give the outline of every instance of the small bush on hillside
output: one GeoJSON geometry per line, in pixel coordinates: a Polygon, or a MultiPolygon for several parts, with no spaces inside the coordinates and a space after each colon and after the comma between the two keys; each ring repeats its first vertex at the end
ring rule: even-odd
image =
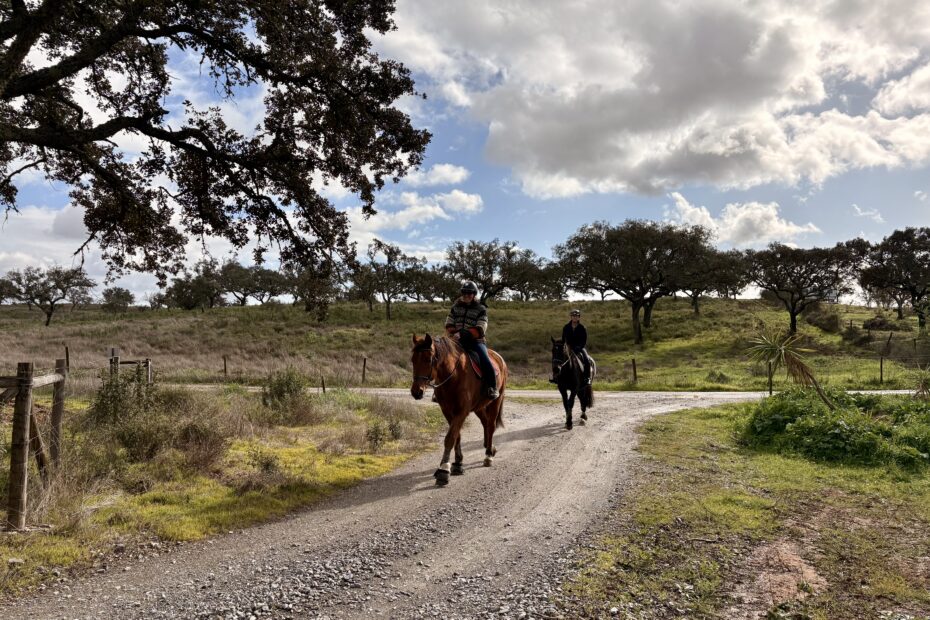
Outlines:
{"type": "Polygon", "coordinates": [[[805,321],[809,324],[819,328],[828,333],[839,333],[842,329],[841,318],[836,312],[829,308],[825,308],[821,306],[812,311],[805,313],[805,321]]]}
{"type": "Polygon", "coordinates": [[[111,375],[105,372],[101,376],[102,384],[93,397],[88,412],[91,421],[100,425],[108,425],[143,416],[151,415],[156,407],[158,390],[155,384],[148,384],[140,369],[134,372],[111,375]]]}
{"type": "Polygon", "coordinates": [[[868,344],[873,340],[870,334],[854,326],[849,328],[848,326],[842,331],[841,336],[844,341],[848,342],[856,346],[864,346],[868,344]]]}
{"type": "Polygon", "coordinates": [[[830,411],[817,396],[808,390],[792,389],[765,399],[755,407],[741,430],[742,441],[747,445],[773,448],[779,451],[797,453],[816,460],[844,462],[867,465],[892,464],[910,468],[925,464],[930,460],[930,406],[914,399],[863,394],[850,394],[837,390],[830,391],[830,398],[836,406],[836,411],[830,411]]]}
{"type": "Polygon", "coordinates": [[[383,446],[387,438],[388,433],[382,421],[377,419],[369,422],[366,434],[366,438],[369,446],[372,452],[379,452],[383,446]]]}
{"type": "Polygon", "coordinates": [[[717,383],[724,384],[728,383],[732,380],[731,377],[720,371],[713,370],[708,373],[706,377],[706,381],[713,383],[717,383]]]}

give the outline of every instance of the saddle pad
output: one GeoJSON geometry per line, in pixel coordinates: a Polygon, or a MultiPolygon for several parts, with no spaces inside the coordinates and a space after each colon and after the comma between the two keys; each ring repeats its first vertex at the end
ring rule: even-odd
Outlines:
{"type": "MultiPolygon", "coordinates": [[[[478,356],[476,352],[469,351],[468,354],[471,365],[474,371],[480,379],[483,375],[478,356]]],[[[492,355],[490,358],[494,371],[495,377],[500,376],[500,369],[496,361],[492,355]]]]}

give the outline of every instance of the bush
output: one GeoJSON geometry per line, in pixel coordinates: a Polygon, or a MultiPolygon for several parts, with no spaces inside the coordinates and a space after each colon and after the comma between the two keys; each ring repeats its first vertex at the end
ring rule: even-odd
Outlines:
{"type": "Polygon", "coordinates": [[[908,322],[904,321],[899,322],[892,320],[888,317],[879,315],[867,320],[863,322],[863,329],[869,330],[892,331],[911,331],[913,328],[908,322]]]}
{"type": "Polygon", "coordinates": [[[366,437],[370,448],[372,452],[379,452],[386,440],[387,432],[384,425],[381,420],[374,420],[369,422],[366,437]]]}
{"type": "Polygon", "coordinates": [[[833,389],[828,393],[838,409],[830,411],[814,393],[796,388],[763,400],[754,410],[741,429],[742,441],[747,445],[770,447],[778,451],[800,454],[816,460],[852,463],[866,465],[891,464],[912,468],[927,463],[930,458],[930,404],[910,398],[888,397],[871,394],[851,394],[833,389]]]}
{"type": "Polygon", "coordinates": [[[271,373],[266,380],[262,387],[262,401],[265,406],[274,406],[282,404],[297,397],[304,395],[309,383],[306,378],[293,368],[289,367],[283,370],[271,373]]]}
{"type": "Polygon", "coordinates": [[[818,307],[810,311],[805,313],[805,321],[809,324],[819,328],[828,333],[840,333],[842,329],[841,319],[838,313],[830,309],[825,309],[822,307],[818,307]]]}
{"type": "Polygon", "coordinates": [[[123,421],[152,415],[157,404],[158,390],[154,384],[148,384],[139,367],[135,372],[111,375],[105,371],[101,376],[102,384],[94,396],[88,409],[88,414],[92,422],[101,425],[111,425],[123,421]]]}
{"type": "Polygon", "coordinates": [[[706,381],[713,383],[718,383],[723,384],[730,383],[731,377],[720,371],[713,370],[708,373],[706,377],[706,381]]]}

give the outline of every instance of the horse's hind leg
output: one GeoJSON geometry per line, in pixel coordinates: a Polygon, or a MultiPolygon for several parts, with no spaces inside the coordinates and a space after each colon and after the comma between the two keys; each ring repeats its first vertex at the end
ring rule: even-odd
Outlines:
{"type": "Polygon", "coordinates": [[[456,443],[460,436],[462,426],[466,416],[467,415],[458,414],[453,417],[449,418],[449,429],[445,438],[443,456],[439,467],[434,474],[437,486],[444,486],[448,484],[451,471],[451,465],[449,461],[450,455],[456,443]]]}
{"type": "Polygon", "coordinates": [[[460,434],[455,443],[454,449],[455,453],[455,460],[452,464],[451,469],[451,475],[464,475],[463,460],[463,454],[461,446],[461,436],[460,434]]]}
{"type": "Polygon", "coordinates": [[[503,404],[502,396],[485,407],[480,417],[483,425],[484,433],[484,441],[485,453],[484,466],[488,467],[492,466],[493,458],[496,454],[496,448],[493,444],[493,436],[497,427],[503,404]]]}
{"type": "Polygon", "coordinates": [[[576,396],[576,392],[571,390],[570,395],[565,403],[566,413],[566,429],[570,431],[573,427],[573,409],[576,396]]]}

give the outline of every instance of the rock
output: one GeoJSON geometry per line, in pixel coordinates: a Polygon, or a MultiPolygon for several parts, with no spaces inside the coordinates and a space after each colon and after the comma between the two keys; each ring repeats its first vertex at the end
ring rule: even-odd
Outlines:
{"type": "Polygon", "coordinates": [[[23,559],[19,558],[12,557],[7,560],[8,566],[12,567],[22,565],[26,563],[23,559]]]}

